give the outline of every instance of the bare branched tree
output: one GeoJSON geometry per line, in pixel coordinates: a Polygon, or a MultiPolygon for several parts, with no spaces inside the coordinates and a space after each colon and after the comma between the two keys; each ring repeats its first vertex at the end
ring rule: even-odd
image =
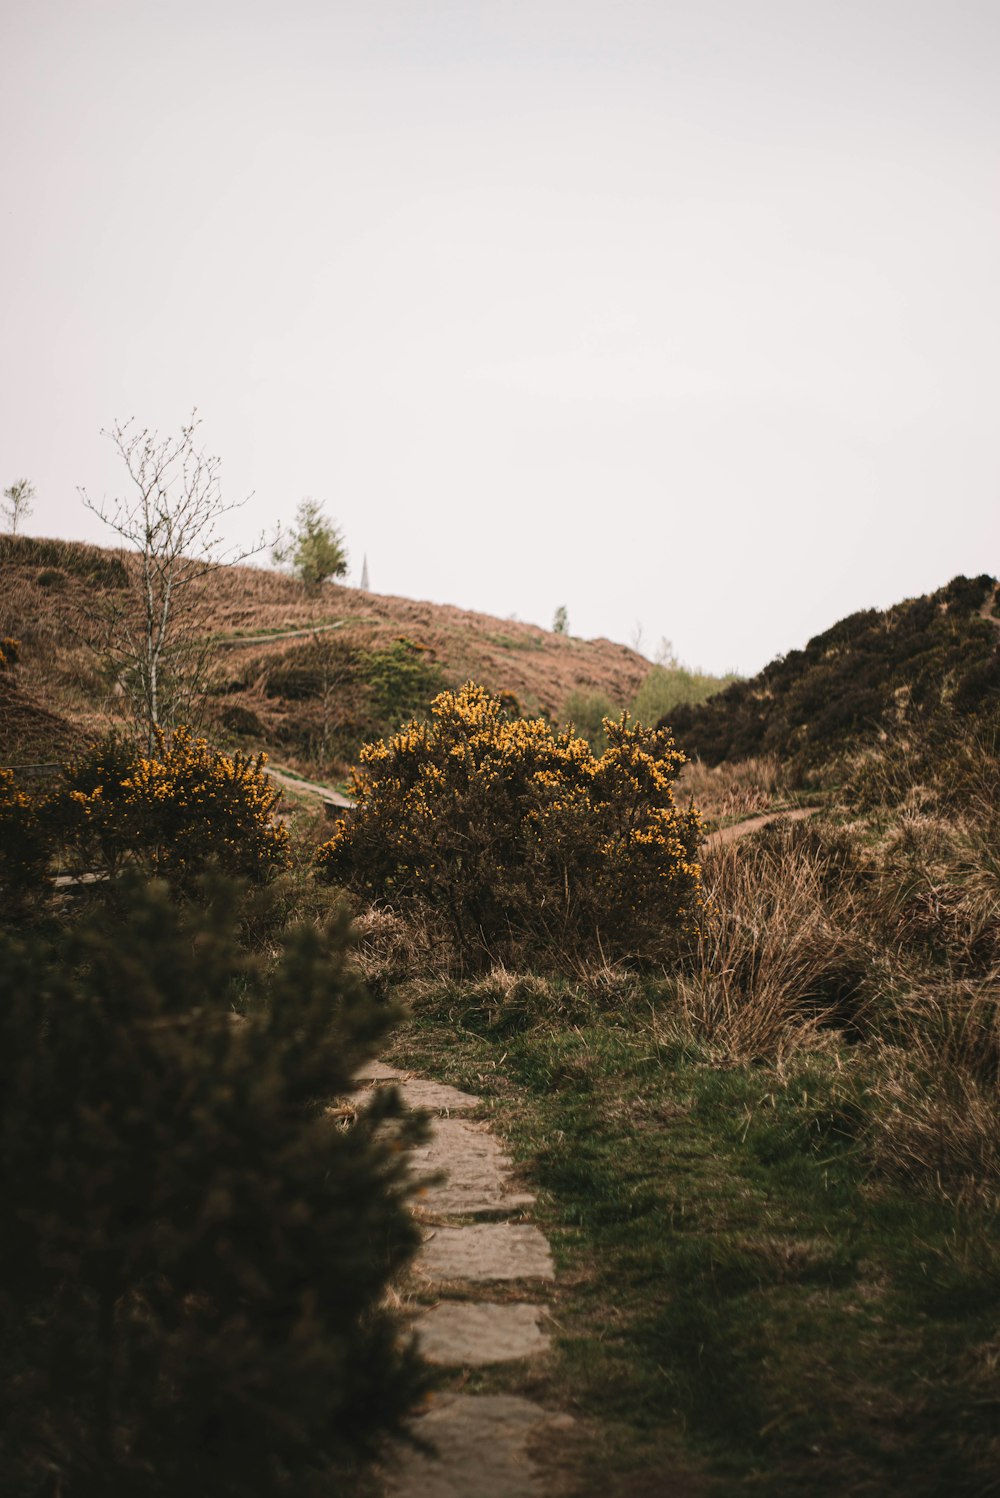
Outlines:
{"type": "Polygon", "coordinates": [[[34,485],[26,478],[20,478],[3,491],[4,509],[4,519],[8,522],[10,534],[17,534],[19,527],[32,511],[32,501],[35,495],[34,485]]]}
{"type": "Polygon", "coordinates": [[[196,585],[222,566],[237,564],[264,548],[264,537],[251,547],[227,546],[220,530],[220,519],[246,502],[223,502],[220,479],[220,459],[197,447],[198,414],[194,412],[175,438],[135,427],[133,419],[104,431],[124,462],[132,488],[126,497],[96,502],[81,488],[82,502],[120,537],[126,551],[135,555],[126,562],[136,587],[106,603],[99,649],[112,670],[151,749],[157,726],[170,726],[185,716],[189,722],[204,696],[207,644],[204,637],[208,607],[207,590],[196,585]]]}

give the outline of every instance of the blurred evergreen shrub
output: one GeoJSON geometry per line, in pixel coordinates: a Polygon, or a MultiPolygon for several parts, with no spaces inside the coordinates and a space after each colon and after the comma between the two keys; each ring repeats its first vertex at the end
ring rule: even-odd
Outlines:
{"type": "Polygon", "coordinates": [[[216,1498],[343,1492],[357,1463],[401,1429],[427,1378],[386,1307],[385,1289],[418,1246],[399,1145],[408,1128],[392,1089],[350,1123],[327,1103],[352,1089],[352,1076],[392,1018],[366,996],[349,966],[346,925],[292,929],[270,973],[235,942],[239,889],[219,880],[202,888],[200,903],[178,906],[161,883],[128,885],[114,922],[92,910],[59,939],[0,932],[0,1170],[4,1185],[4,1232],[0,1236],[3,1414],[0,1424],[0,1490],[9,1495],[211,1495],[216,1498]]]}

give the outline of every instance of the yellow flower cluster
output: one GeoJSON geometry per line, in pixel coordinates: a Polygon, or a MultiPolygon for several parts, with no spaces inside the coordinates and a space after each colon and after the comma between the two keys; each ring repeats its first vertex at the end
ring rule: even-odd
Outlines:
{"type": "Polygon", "coordinates": [[[670,932],[696,922],[701,903],[697,848],[701,837],[698,813],[675,810],[671,787],[683,761],[667,735],[629,723],[627,715],[605,724],[609,748],[596,759],[585,740],[555,730],[544,719],[507,719],[500,701],[472,682],[457,692],[444,692],[433,701],[431,723],[412,723],[388,740],[366,746],[354,784],[358,809],[320,852],[321,876],[383,898],[413,897],[441,913],[463,950],[496,956],[512,940],[595,941],[602,949],[649,955],[661,950],[670,932]]]}
{"type": "Polygon", "coordinates": [[[68,769],[71,787],[65,795],[65,832],[81,854],[111,865],[134,856],[160,873],[189,875],[213,859],[224,870],[260,881],[288,862],[288,831],[272,817],[280,794],[264,774],[265,757],[228,756],[214,750],[187,727],[179,727],[170,738],[158,729],[155,753],[144,757],[121,752],[120,746],[96,746],[68,769]]]}

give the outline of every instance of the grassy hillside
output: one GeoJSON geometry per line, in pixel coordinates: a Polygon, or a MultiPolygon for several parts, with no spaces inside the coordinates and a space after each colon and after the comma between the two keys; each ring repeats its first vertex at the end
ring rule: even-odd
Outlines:
{"type": "MultiPolygon", "coordinates": [[[[403,716],[424,710],[437,691],[472,678],[505,698],[511,709],[561,720],[569,715],[574,694],[591,694],[615,713],[631,705],[651,669],[648,661],[626,646],[603,639],[585,641],[514,620],[333,585],[309,593],[298,579],[262,568],[226,567],[209,578],[198,601],[199,645],[204,651],[209,689],[204,721],[215,737],[247,749],[267,748],[275,758],[308,772],[335,775],[353,760],[361,741],[394,728],[403,716]]],[[[20,666],[5,690],[12,706],[3,716],[0,759],[49,758],[54,735],[64,742],[101,731],[122,712],[121,691],[94,648],[112,611],[134,611],[134,559],[120,553],[78,543],[7,536],[0,538],[0,633],[20,641],[20,666]]]]}
{"type": "MultiPolygon", "coordinates": [[[[704,906],[671,932],[662,887],[655,888],[650,925],[616,949],[607,936],[676,857],[680,843],[636,825],[637,789],[658,789],[616,750],[593,782],[608,798],[551,795],[555,765],[576,774],[578,753],[549,756],[528,808],[543,840],[522,838],[527,734],[497,713],[499,752],[473,775],[456,755],[460,825],[449,849],[439,803],[385,794],[360,836],[340,823],[321,861],[353,892],[357,962],[372,993],[401,1017],[387,1059],[474,1090],[517,1163],[556,1255],[551,1351],[541,1360],[458,1372],[455,1389],[527,1395],[575,1419],[548,1451],[552,1490],[583,1498],[660,1493],[665,1480],[684,1493],[828,1498],[991,1494],[1000,1468],[1000,789],[996,581],[982,577],[886,612],[857,615],[701,707],[668,709],[684,745],[701,753],[676,782],[682,817],[690,799],[714,834],[698,850],[704,906]],[[835,749],[838,772],[820,795],[788,790],[795,773],[835,749]],[[594,836],[596,814],[627,819],[628,837],[594,836]],[[594,870],[615,874],[602,893],[594,870]]],[[[213,734],[328,773],[359,737],[471,674],[509,695],[506,704],[563,718],[605,696],[615,707],[650,694],[648,663],[619,645],[566,639],[526,625],[333,587],[311,597],[290,578],[243,569],[220,573],[204,596],[213,734]]],[[[83,638],[101,607],[130,606],[128,561],[92,547],[1,540],[0,635],[20,638],[20,664],[0,676],[0,725],[23,757],[58,758],[59,737],[103,726],[120,700],[83,638]]],[[[244,898],[239,938],[271,964],[284,922],[318,917],[342,896],[316,882],[315,842],[332,831],[294,815],[287,835],[291,863],[262,904],[257,887],[244,898]]],[[[119,929],[118,883],[95,880],[66,893],[10,878],[0,923],[66,923],[107,901],[109,929],[119,929]]],[[[8,826],[34,830],[18,784],[8,777],[8,826]]],[[[68,824],[86,871],[95,828],[86,818],[68,824]]],[[[62,795],[75,818],[73,786],[99,798],[78,774],[62,795]]],[[[139,867],[143,850],[129,836],[121,862],[139,867]]],[[[177,851],[154,824],[153,855],[177,851]]],[[[31,977],[22,1011],[35,1016],[37,981],[31,977]]],[[[193,821],[185,801],[179,829],[190,838],[193,821]]],[[[399,1297],[429,1294],[416,1280],[399,1297]]]]}
{"type": "Polygon", "coordinates": [[[777,658],[754,678],[733,684],[701,705],[680,705],[670,712],[670,723],[682,748],[711,765],[768,753],[809,765],[829,756],[831,750],[878,739],[899,725],[922,721],[944,707],[961,716],[975,715],[1000,701],[1000,619],[996,578],[984,575],[972,580],[960,576],[931,596],[908,600],[886,611],[871,609],[849,616],[789,655],[777,658]]]}

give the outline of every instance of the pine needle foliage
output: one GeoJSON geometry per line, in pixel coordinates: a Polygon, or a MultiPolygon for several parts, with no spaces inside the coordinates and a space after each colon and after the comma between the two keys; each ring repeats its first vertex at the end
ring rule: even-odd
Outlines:
{"type": "Polygon", "coordinates": [[[349,1124],[327,1103],[344,1092],[393,1016],[368,998],[350,966],[345,924],[291,929],[271,973],[235,940],[240,889],[219,880],[202,890],[202,905],[180,905],[155,881],[119,899],[116,921],[92,911],[59,940],[0,934],[0,1172],[5,1184],[5,1227],[0,1243],[1,1401],[0,1490],[9,1495],[208,1495],[219,1498],[347,1492],[356,1463],[400,1431],[427,1378],[385,1306],[385,1289],[417,1248],[400,1145],[410,1129],[391,1090],[349,1124]]]}
{"type": "Polygon", "coordinates": [[[461,958],[472,966],[484,966],[529,948],[538,960],[571,966],[582,952],[651,958],[663,955],[680,931],[698,926],[700,886],[696,853],[701,833],[697,811],[675,809],[671,789],[683,761],[668,734],[630,724],[627,714],[603,724],[609,748],[597,759],[585,741],[540,719],[508,718],[499,700],[471,681],[458,692],[443,692],[434,700],[430,722],[412,722],[393,737],[365,746],[354,787],[358,810],[319,851],[320,876],[386,902],[409,901],[430,910],[447,925],[461,958]]]}

